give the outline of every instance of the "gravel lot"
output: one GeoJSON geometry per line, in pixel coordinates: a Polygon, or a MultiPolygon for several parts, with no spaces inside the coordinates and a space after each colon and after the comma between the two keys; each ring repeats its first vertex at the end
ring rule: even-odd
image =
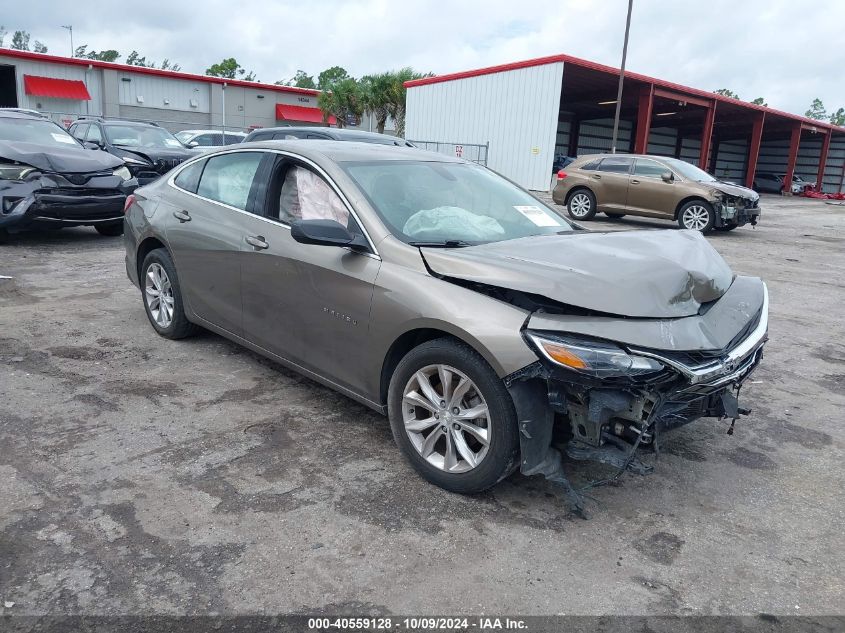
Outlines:
{"type": "MultiPolygon", "coordinates": [[[[845,612],[845,499],[843,406],[845,402],[845,208],[819,202],[765,197],[763,224],[709,237],[738,273],[762,276],[770,286],[772,320],[766,358],[743,394],[754,412],[728,437],[724,423],[706,419],[672,434],[652,476],[625,476],[620,486],[593,489],[590,521],[569,517],[560,492],[541,479],[515,476],[482,496],[460,498],[425,483],[401,460],[384,417],[209,333],[177,343],[157,337],[146,321],[139,293],[124,276],[122,241],[84,229],[19,237],[0,251],[0,297],[0,614],[247,613],[300,612],[582,614],[840,614],[845,612]]],[[[590,227],[615,229],[666,227],[657,221],[600,219],[590,227]]],[[[573,463],[569,470],[580,485],[610,473],[605,467],[573,463]]]]}

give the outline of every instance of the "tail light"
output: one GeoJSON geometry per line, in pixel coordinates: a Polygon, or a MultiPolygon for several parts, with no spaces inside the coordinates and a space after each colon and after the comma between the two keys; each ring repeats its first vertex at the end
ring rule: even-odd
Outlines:
{"type": "Polygon", "coordinates": [[[135,201],[137,197],[133,194],[129,194],[126,198],[124,206],[124,214],[128,213],[128,211],[131,206],[135,201]]]}
{"type": "Polygon", "coordinates": [[[557,178],[558,180],[562,180],[566,178],[567,176],[566,172],[562,169],[557,172],[557,178]]]}

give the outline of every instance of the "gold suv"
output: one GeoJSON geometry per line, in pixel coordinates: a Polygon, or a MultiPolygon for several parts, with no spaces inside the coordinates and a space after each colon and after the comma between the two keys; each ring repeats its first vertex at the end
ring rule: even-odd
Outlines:
{"type": "Polygon", "coordinates": [[[553,199],[558,204],[566,206],[571,217],[579,221],[590,220],[600,211],[611,217],[632,215],[675,220],[681,228],[706,232],[712,229],[728,231],[749,223],[755,226],[760,216],[759,195],[751,189],[718,180],[706,172],[691,164],[678,159],[647,155],[601,154],[580,157],[558,173],[558,182],[553,192],[553,199]]]}

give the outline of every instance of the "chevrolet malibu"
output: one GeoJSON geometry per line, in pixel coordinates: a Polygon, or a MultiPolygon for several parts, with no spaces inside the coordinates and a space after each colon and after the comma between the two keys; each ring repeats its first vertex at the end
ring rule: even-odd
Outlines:
{"type": "Polygon", "coordinates": [[[471,493],[487,489],[516,470],[543,475],[561,484],[576,505],[578,497],[562,471],[560,447],[574,459],[591,459],[641,473],[649,470],[634,453],[658,445],[662,434],[706,415],[733,421],[747,411],[738,403],[739,388],[759,363],[767,336],[768,302],[766,287],[758,278],[736,276],[700,233],[692,231],[636,231],[609,233],[581,230],[525,191],[487,169],[459,159],[412,149],[359,143],[310,140],[253,143],[198,156],[155,183],[137,190],[127,205],[125,221],[126,269],[141,296],[151,327],[162,336],[178,340],[204,327],[293,369],[388,416],[396,443],[414,468],[426,479],[453,492],[471,493]]]}

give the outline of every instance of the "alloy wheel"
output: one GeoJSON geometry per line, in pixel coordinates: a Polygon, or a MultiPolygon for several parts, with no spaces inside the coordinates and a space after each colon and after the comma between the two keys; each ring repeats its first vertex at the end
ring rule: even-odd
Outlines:
{"type": "Polygon", "coordinates": [[[171,282],[164,268],[158,263],[153,262],[147,269],[145,279],[145,288],[144,293],[147,306],[156,324],[163,328],[169,327],[173,319],[174,307],[174,298],[171,282]]]}
{"type": "Polygon", "coordinates": [[[402,409],[404,428],[414,448],[428,463],[441,470],[451,473],[467,472],[477,467],[488,453],[491,435],[491,418],[486,401],[473,381],[463,373],[449,365],[437,364],[421,368],[410,378],[403,392],[402,409]]]}
{"type": "Polygon", "coordinates": [[[590,212],[591,206],[590,198],[584,193],[577,193],[571,198],[569,208],[573,215],[580,218],[585,216],[590,212]]]}
{"type": "Polygon", "coordinates": [[[703,231],[707,226],[710,220],[709,211],[704,207],[700,205],[691,205],[684,210],[682,220],[685,228],[699,231],[703,231]]]}

